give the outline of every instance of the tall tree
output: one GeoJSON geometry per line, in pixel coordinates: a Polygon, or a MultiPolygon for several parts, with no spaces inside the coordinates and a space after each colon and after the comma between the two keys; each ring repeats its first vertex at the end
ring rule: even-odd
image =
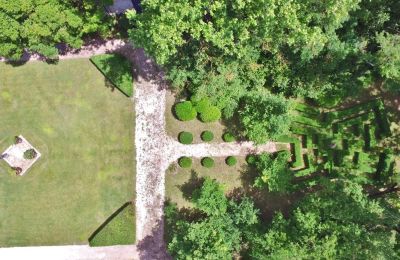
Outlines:
{"type": "Polygon", "coordinates": [[[294,211],[287,220],[279,213],[264,235],[253,237],[251,244],[250,255],[257,259],[311,259],[315,258],[338,259],[395,259],[399,257],[399,253],[396,249],[396,227],[399,215],[393,216],[379,203],[370,199],[364,194],[361,186],[355,183],[343,182],[336,182],[323,190],[306,197],[294,211]]]}

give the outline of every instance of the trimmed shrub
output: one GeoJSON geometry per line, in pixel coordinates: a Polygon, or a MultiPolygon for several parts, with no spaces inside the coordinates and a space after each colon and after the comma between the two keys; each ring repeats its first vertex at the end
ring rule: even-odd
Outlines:
{"type": "Polygon", "coordinates": [[[201,139],[206,142],[209,142],[213,140],[214,138],[214,134],[210,131],[203,131],[201,135],[201,139]]]}
{"type": "Polygon", "coordinates": [[[208,157],[204,157],[201,161],[202,166],[207,167],[205,168],[210,168],[214,167],[215,162],[214,161],[212,158],[208,157]]]}
{"type": "Polygon", "coordinates": [[[200,114],[200,120],[203,122],[213,122],[219,120],[221,117],[221,112],[219,108],[215,106],[211,106],[205,111],[201,113],[200,114]]]}
{"type": "Polygon", "coordinates": [[[228,166],[232,166],[236,165],[237,161],[236,157],[232,156],[228,156],[230,157],[227,157],[225,161],[228,166]]]}
{"type": "Polygon", "coordinates": [[[195,109],[190,101],[182,101],[184,102],[177,103],[174,108],[175,113],[178,120],[183,121],[189,121],[195,119],[197,115],[197,113],[195,109]]]}
{"type": "Polygon", "coordinates": [[[257,158],[256,155],[251,154],[246,157],[246,162],[249,164],[253,164],[255,163],[257,158]]]}
{"type": "Polygon", "coordinates": [[[181,142],[183,144],[191,144],[193,141],[193,134],[189,132],[180,132],[178,138],[179,142],[181,142]]]}
{"type": "Polygon", "coordinates": [[[36,158],[37,154],[35,150],[32,148],[33,149],[29,149],[25,151],[23,155],[24,159],[31,160],[35,158],[36,158]]]}
{"type": "Polygon", "coordinates": [[[201,114],[202,113],[206,113],[211,106],[212,106],[208,98],[202,98],[201,100],[197,101],[193,101],[194,106],[197,112],[201,114]]]}
{"type": "Polygon", "coordinates": [[[235,140],[235,138],[232,133],[228,132],[227,132],[225,133],[224,133],[222,137],[225,142],[234,142],[235,140]]]}
{"type": "Polygon", "coordinates": [[[192,165],[192,159],[188,157],[181,157],[180,159],[179,157],[178,163],[180,167],[185,168],[190,168],[192,165]]]}

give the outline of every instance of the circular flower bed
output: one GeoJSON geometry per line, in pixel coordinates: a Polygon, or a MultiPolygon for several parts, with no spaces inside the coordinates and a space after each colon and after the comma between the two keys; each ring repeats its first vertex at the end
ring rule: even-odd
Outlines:
{"type": "Polygon", "coordinates": [[[183,144],[191,144],[193,141],[193,134],[189,132],[180,132],[178,138],[179,142],[181,142],[183,144]]]}
{"type": "Polygon", "coordinates": [[[210,168],[214,167],[215,163],[213,159],[209,157],[206,157],[202,159],[201,162],[202,166],[207,167],[205,168],[210,168]]]}
{"type": "Polygon", "coordinates": [[[213,140],[214,138],[214,134],[210,131],[203,131],[201,135],[201,139],[206,142],[209,142],[213,140]]]}

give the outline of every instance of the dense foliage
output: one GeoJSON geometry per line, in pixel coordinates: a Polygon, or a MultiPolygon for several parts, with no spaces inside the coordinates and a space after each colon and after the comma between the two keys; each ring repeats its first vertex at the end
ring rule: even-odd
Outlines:
{"type": "Polygon", "coordinates": [[[194,191],[192,198],[195,208],[190,215],[187,210],[181,211],[174,206],[167,207],[166,212],[167,225],[169,234],[168,249],[175,259],[197,258],[202,259],[232,259],[233,255],[251,259],[367,259],[371,258],[384,259],[396,259],[399,255],[396,233],[400,211],[390,207],[378,200],[373,200],[364,193],[362,187],[355,183],[344,181],[338,181],[325,184],[321,190],[309,194],[297,204],[291,213],[286,218],[279,212],[273,219],[270,225],[266,225],[258,216],[258,211],[250,199],[245,197],[240,201],[234,201],[226,198],[222,189],[215,181],[206,178],[201,188],[194,191]]]}
{"type": "Polygon", "coordinates": [[[111,33],[110,18],[105,14],[101,4],[93,0],[71,0],[67,1],[53,0],[12,0],[14,1],[0,0],[0,55],[12,59],[18,59],[22,56],[24,49],[27,49],[53,59],[58,57],[58,51],[56,44],[64,43],[73,48],[78,48],[82,45],[84,36],[96,33],[106,36],[111,33]]]}
{"type": "Polygon", "coordinates": [[[133,70],[131,62],[121,55],[117,54],[102,54],[104,55],[99,55],[91,57],[91,61],[108,80],[118,89],[127,96],[130,97],[133,95],[133,81],[132,72],[133,70]]]}
{"type": "Polygon", "coordinates": [[[275,140],[278,136],[285,135],[289,130],[290,121],[288,101],[284,97],[269,94],[263,95],[259,93],[254,93],[243,98],[243,106],[239,111],[240,119],[243,129],[245,135],[249,138],[257,143],[264,143],[269,140],[275,140]]]}
{"type": "Polygon", "coordinates": [[[171,236],[168,246],[169,251],[175,259],[231,259],[234,252],[238,252],[243,241],[244,235],[247,229],[257,221],[257,211],[250,200],[245,198],[239,202],[233,201],[226,198],[220,185],[213,180],[206,178],[202,187],[194,192],[193,199],[196,208],[201,212],[204,217],[197,217],[193,221],[189,221],[183,217],[175,206],[169,206],[166,210],[167,227],[171,236]]]}
{"type": "MultiPolygon", "coordinates": [[[[133,25],[130,36],[137,46],[143,47],[160,64],[167,70],[167,76],[177,89],[186,89],[196,99],[208,98],[212,104],[222,109],[224,115],[227,119],[235,114],[242,98],[250,92],[263,92],[267,89],[273,93],[281,92],[287,96],[310,98],[323,106],[333,106],[346,96],[354,95],[377,79],[383,78],[386,86],[391,89],[398,89],[399,47],[398,41],[400,24],[400,6],[397,0],[374,0],[370,1],[352,0],[325,1],[279,0],[231,1],[168,1],[144,0],[142,4],[143,12],[138,14],[133,11],[127,14],[133,25]]],[[[259,129],[251,129],[262,124],[263,119],[258,116],[245,126],[247,135],[255,131],[265,135],[271,128],[261,133],[259,129]]],[[[270,138],[270,134],[256,138],[264,140],[270,138]]],[[[253,139],[256,135],[252,135],[248,138],[253,139]]]]}
{"type": "Polygon", "coordinates": [[[285,151],[284,152],[280,152],[275,155],[273,154],[264,153],[256,157],[255,161],[253,164],[259,174],[255,181],[255,186],[261,188],[267,186],[269,191],[284,192],[288,192],[293,185],[292,181],[294,174],[289,168],[289,164],[290,154],[285,151]]]}
{"type": "Polygon", "coordinates": [[[192,133],[183,131],[179,133],[178,138],[179,142],[181,142],[183,144],[191,144],[193,141],[193,135],[192,133]]]}

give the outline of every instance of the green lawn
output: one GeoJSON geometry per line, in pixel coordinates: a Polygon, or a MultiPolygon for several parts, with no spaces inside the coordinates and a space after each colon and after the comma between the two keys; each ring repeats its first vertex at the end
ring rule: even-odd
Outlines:
{"type": "Polygon", "coordinates": [[[43,157],[22,177],[15,176],[4,161],[0,161],[0,246],[56,245],[67,244],[86,244],[91,234],[118,209],[125,203],[134,199],[135,176],[134,143],[134,114],[132,101],[119,93],[108,88],[104,77],[88,59],[61,61],[55,66],[39,62],[32,62],[22,66],[14,67],[0,63],[0,152],[4,151],[12,142],[13,136],[21,134],[41,152],[43,157]]]}

